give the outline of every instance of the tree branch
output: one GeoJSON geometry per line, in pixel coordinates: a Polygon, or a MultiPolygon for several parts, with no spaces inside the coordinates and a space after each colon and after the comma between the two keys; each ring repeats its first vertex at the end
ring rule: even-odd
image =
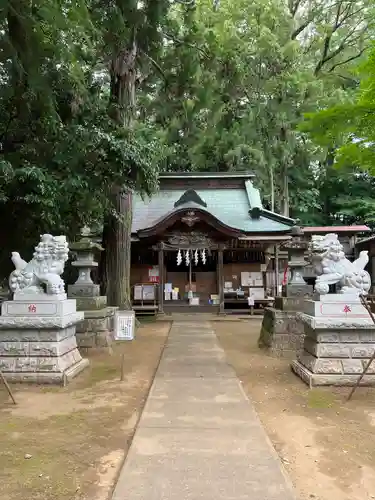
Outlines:
{"type": "Polygon", "coordinates": [[[356,54],[350,57],[343,61],[337,63],[332,66],[329,70],[329,72],[333,72],[337,67],[341,66],[350,62],[357,59],[362,56],[362,55],[367,49],[367,47],[361,50],[356,54]]]}
{"type": "Polygon", "coordinates": [[[299,34],[303,31],[314,21],[315,17],[315,15],[308,19],[297,28],[294,31],[291,36],[291,40],[295,40],[299,34]]]}
{"type": "Polygon", "coordinates": [[[358,86],[360,82],[357,79],[353,78],[337,73],[335,73],[336,76],[353,84],[356,86],[358,86]]]}
{"type": "Polygon", "coordinates": [[[327,57],[331,40],[331,34],[328,34],[325,39],[323,48],[323,52],[314,72],[315,76],[319,73],[323,66],[327,61],[327,57]]]}
{"type": "Polygon", "coordinates": [[[178,45],[185,45],[189,47],[199,51],[204,57],[208,59],[209,57],[206,51],[198,46],[185,41],[186,40],[181,40],[171,34],[163,32],[163,36],[173,41],[178,45]]]}
{"type": "MultiPolygon", "coordinates": [[[[352,35],[354,35],[357,31],[357,26],[349,32],[344,38],[336,49],[329,53],[330,44],[332,39],[332,33],[327,36],[324,43],[323,53],[315,69],[314,74],[317,75],[324,65],[342,52],[345,48],[346,44],[352,35]]],[[[356,42],[359,40],[366,30],[367,26],[362,28],[358,35],[352,39],[350,45],[356,42]]]]}
{"type": "Polygon", "coordinates": [[[139,48],[139,52],[143,54],[150,62],[160,74],[166,82],[167,80],[167,79],[163,70],[159,64],[148,54],[143,50],[144,49],[139,48]]]}
{"type": "Polygon", "coordinates": [[[365,10],[365,6],[364,6],[352,12],[351,13],[349,9],[347,13],[347,14],[343,16],[341,20],[340,19],[336,29],[340,28],[349,18],[353,18],[358,14],[364,10],[365,10]]]}
{"type": "Polygon", "coordinates": [[[339,25],[339,21],[341,13],[341,9],[342,5],[343,1],[339,2],[338,7],[336,12],[335,23],[334,21],[333,31],[336,31],[339,25]]]}
{"type": "Polygon", "coordinates": [[[295,0],[293,3],[293,0],[290,0],[289,3],[288,7],[291,15],[294,18],[298,10],[298,9],[303,1],[304,0],[295,0]]]}

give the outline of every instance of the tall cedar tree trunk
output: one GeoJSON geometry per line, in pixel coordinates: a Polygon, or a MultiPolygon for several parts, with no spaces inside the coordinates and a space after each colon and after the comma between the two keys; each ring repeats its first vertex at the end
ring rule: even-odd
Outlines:
{"type": "Polygon", "coordinates": [[[7,30],[10,43],[14,51],[12,62],[12,85],[14,92],[14,100],[16,113],[16,117],[20,119],[24,118],[26,123],[30,109],[24,104],[24,94],[27,90],[28,82],[29,65],[31,65],[33,60],[31,52],[32,49],[29,37],[30,33],[30,26],[27,25],[27,19],[30,14],[30,3],[26,0],[14,0],[9,3],[7,14],[7,30]]]}
{"type": "MultiPolygon", "coordinates": [[[[281,195],[282,201],[282,215],[289,217],[289,178],[288,165],[289,161],[288,156],[285,152],[287,141],[288,131],[286,127],[281,127],[280,134],[280,139],[284,146],[281,160],[282,164],[282,197],[281,195]]],[[[283,100],[280,98],[280,102],[283,100]]]]}
{"type": "Polygon", "coordinates": [[[283,195],[282,193],[283,204],[282,215],[289,217],[289,212],[290,214],[289,207],[289,179],[288,170],[287,166],[285,166],[283,176],[283,195]]]}
{"type": "MultiPolygon", "coordinates": [[[[113,186],[110,199],[113,210],[105,216],[103,231],[104,261],[102,268],[106,282],[104,286],[106,292],[109,305],[116,306],[123,310],[131,309],[130,273],[131,265],[131,237],[132,215],[132,191],[121,186],[113,186]]],[[[131,128],[135,110],[136,72],[136,59],[138,50],[134,31],[129,49],[118,51],[113,57],[110,70],[111,82],[109,115],[120,125],[127,129],[131,128]]]]}
{"type": "Polygon", "coordinates": [[[271,194],[271,211],[274,212],[275,210],[275,190],[274,171],[274,167],[273,163],[269,162],[269,178],[271,194]]]}

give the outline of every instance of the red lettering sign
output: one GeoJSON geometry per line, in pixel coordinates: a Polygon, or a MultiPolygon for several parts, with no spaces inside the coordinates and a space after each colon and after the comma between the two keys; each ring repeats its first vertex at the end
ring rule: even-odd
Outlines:
{"type": "Polygon", "coordinates": [[[346,313],[351,312],[351,310],[350,306],[346,305],[345,306],[343,312],[346,313]]]}
{"type": "Polygon", "coordinates": [[[36,306],[34,304],[30,304],[28,308],[28,311],[34,313],[36,313],[36,306]]]}

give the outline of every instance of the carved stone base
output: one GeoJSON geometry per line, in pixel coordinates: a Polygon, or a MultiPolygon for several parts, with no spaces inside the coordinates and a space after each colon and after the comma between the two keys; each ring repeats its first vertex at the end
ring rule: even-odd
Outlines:
{"type": "Polygon", "coordinates": [[[58,385],[65,386],[74,378],[89,366],[89,359],[83,358],[79,362],[62,372],[8,372],[3,371],[7,381],[11,383],[22,383],[46,385],[58,385]]]}
{"type": "Polygon", "coordinates": [[[106,308],[107,304],[107,297],[105,296],[83,297],[79,297],[77,296],[75,300],[76,300],[77,306],[77,310],[82,311],[88,311],[101,310],[106,308]]]}
{"type": "Polygon", "coordinates": [[[24,316],[25,317],[61,317],[73,314],[76,312],[76,301],[71,299],[59,300],[39,300],[34,298],[27,299],[23,298],[23,300],[4,301],[1,305],[1,313],[2,317],[13,317],[15,318],[24,316]]]}
{"type": "MultiPolygon", "coordinates": [[[[375,327],[373,323],[369,323],[369,317],[358,317],[360,310],[353,307],[353,318],[345,317],[341,318],[321,316],[322,312],[318,302],[312,311],[320,316],[316,317],[302,313],[297,315],[303,324],[305,336],[304,340],[303,351],[291,365],[293,371],[311,386],[322,385],[352,385],[356,383],[372,355],[375,348],[375,327]]],[[[368,374],[364,379],[363,385],[375,385],[375,362],[369,367],[368,374]]],[[[342,307],[342,303],[335,304],[332,309],[335,313],[338,308],[342,307]]],[[[307,304],[307,309],[311,308],[311,304],[307,304]]]]}
{"type": "Polygon", "coordinates": [[[116,307],[108,307],[98,310],[92,310],[84,311],[84,320],[77,324],[76,335],[78,347],[89,348],[95,348],[108,347],[112,344],[114,327],[114,316],[117,309],[116,307]]]}
{"type": "Polygon", "coordinates": [[[273,308],[265,308],[260,335],[258,343],[259,347],[264,347],[268,348],[270,354],[278,356],[294,356],[302,350],[304,335],[303,323],[297,317],[295,311],[285,311],[273,308]]]}
{"type": "Polygon", "coordinates": [[[0,316],[0,340],[2,334],[1,330],[6,328],[11,329],[26,329],[30,330],[34,329],[65,328],[75,324],[84,318],[84,314],[81,312],[75,312],[62,316],[46,316],[42,317],[37,315],[33,316],[0,316]]]}
{"type": "MultiPolygon", "coordinates": [[[[352,386],[357,384],[359,378],[359,374],[326,374],[314,373],[309,370],[300,362],[297,360],[292,362],[291,367],[294,373],[300,377],[310,388],[318,386],[352,386]]],[[[375,386],[375,374],[367,374],[362,379],[360,385],[363,386],[375,386]]]]}
{"type": "Polygon", "coordinates": [[[65,384],[89,365],[88,360],[82,358],[77,348],[75,333],[75,325],[61,328],[51,327],[44,328],[40,326],[35,328],[35,318],[29,318],[29,325],[24,323],[17,329],[14,324],[10,327],[1,326],[0,335],[0,367],[8,381],[21,382],[57,384],[65,384]]]}
{"type": "Polygon", "coordinates": [[[306,299],[302,296],[303,297],[289,297],[279,296],[275,298],[275,302],[274,306],[276,310],[277,309],[284,311],[291,311],[295,312],[297,311],[301,312],[302,310],[303,305],[306,299]]]}
{"type": "Polygon", "coordinates": [[[92,283],[84,284],[78,284],[68,285],[68,296],[72,298],[85,297],[89,297],[100,296],[100,285],[92,283]]]}
{"type": "Polygon", "coordinates": [[[358,319],[365,319],[371,322],[371,319],[366,309],[362,304],[358,296],[347,294],[328,294],[316,298],[304,301],[303,309],[301,311],[308,315],[318,318],[325,318],[336,319],[341,318],[357,320],[358,319]]]}
{"type": "Polygon", "coordinates": [[[305,283],[291,283],[284,286],[283,287],[283,294],[285,297],[292,298],[297,298],[304,299],[304,298],[312,296],[313,292],[313,286],[305,283]]]}

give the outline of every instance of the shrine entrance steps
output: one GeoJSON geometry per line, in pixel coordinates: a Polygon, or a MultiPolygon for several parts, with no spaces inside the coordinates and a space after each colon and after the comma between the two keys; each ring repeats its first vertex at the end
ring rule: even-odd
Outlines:
{"type": "Polygon", "coordinates": [[[190,305],[181,301],[182,302],[175,303],[171,302],[163,305],[165,315],[166,314],[185,313],[190,314],[194,313],[199,313],[218,314],[219,310],[219,306],[212,305],[206,304],[194,305],[190,305]]]}
{"type": "Polygon", "coordinates": [[[277,455],[264,431],[251,402],[247,398],[232,368],[227,364],[224,352],[218,343],[210,322],[191,321],[174,322],[147,401],[113,495],[112,500],[248,500],[295,500],[294,493],[277,455]]]}
{"type": "Polygon", "coordinates": [[[256,315],[258,316],[235,314],[225,314],[197,312],[189,312],[183,313],[174,312],[176,313],[162,314],[158,314],[156,319],[159,321],[191,322],[193,318],[195,322],[200,323],[210,321],[216,322],[219,321],[229,321],[233,322],[238,321],[258,321],[260,325],[262,321],[262,316],[256,315]]]}

